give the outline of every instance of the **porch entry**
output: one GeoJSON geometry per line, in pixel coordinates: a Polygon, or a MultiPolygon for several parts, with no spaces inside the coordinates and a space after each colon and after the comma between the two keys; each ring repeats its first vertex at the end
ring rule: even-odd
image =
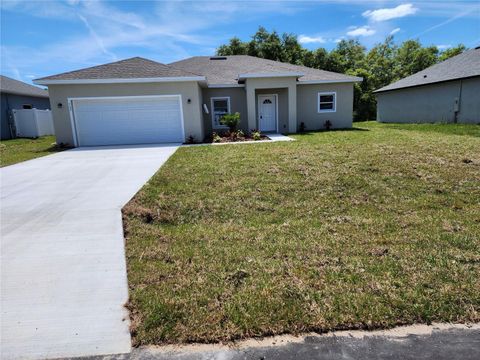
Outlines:
{"type": "Polygon", "coordinates": [[[259,127],[260,132],[277,132],[277,95],[258,95],[258,105],[259,127]]]}

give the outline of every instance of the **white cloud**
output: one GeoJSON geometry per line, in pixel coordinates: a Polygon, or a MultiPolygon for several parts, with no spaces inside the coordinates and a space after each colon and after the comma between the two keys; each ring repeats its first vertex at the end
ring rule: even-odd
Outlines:
{"type": "Polygon", "coordinates": [[[305,35],[301,35],[298,37],[298,41],[302,44],[317,43],[325,43],[326,41],[323,37],[319,36],[312,37],[305,35]]]}
{"type": "Polygon", "coordinates": [[[397,33],[401,30],[400,28],[397,28],[393,29],[390,33],[390,35],[393,35],[397,33]]]}
{"type": "Polygon", "coordinates": [[[356,27],[346,33],[349,37],[350,36],[354,37],[361,36],[365,37],[373,35],[377,32],[376,31],[368,26],[364,26],[360,27],[356,27]]]}
{"type": "Polygon", "coordinates": [[[419,10],[411,4],[403,4],[393,8],[386,8],[374,10],[368,10],[362,13],[362,16],[369,19],[370,21],[377,22],[385,21],[406,16],[415,14],[419,10]]]}
{"type": "Polygon", "coordinates": [[[445,50],[452,47],[452,45],[448,44],[439,44],[441,45],[436,45],[436,47],[440,50],[445,50]]]}

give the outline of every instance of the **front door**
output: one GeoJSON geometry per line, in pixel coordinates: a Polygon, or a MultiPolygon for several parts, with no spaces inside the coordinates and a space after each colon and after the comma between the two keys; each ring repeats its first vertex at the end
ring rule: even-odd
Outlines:
{"type": "Polygon", "coordinates": [[[276,95],[258,95],[258,102],[259,126],[259,130],[263,132],[275,132],[276,130],[277,117],[276,110],[276,95]]]}

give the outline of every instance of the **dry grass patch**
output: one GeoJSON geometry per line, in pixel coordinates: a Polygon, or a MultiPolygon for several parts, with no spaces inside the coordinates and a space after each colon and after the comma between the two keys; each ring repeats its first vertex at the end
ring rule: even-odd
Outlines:
{"type": "Polygon", "coordinates": [[[389,327],[400,324],[439,321],[478,321],[480,306],[480,128],[476,126],[446,125],[388,125],[361,122],[356,130],[295,135],[296,142],[216,147],[181,148],[124,209],[129,284],[131,300],[129,305],[134,315],[133,332],[135,344],[223,341],[245,337],[318,330],[389,327]]]}

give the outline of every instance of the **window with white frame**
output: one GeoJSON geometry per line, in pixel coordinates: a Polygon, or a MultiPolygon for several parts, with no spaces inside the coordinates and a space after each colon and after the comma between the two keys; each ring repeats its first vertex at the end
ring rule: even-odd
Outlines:
{"type": "Polygon", "coordinates": [[[228,97],[213,97],[212,99],[211,97],[212,120],[212,124],[213,128],[224,128],[227,126],[220,124],[220,120],[225,114],[229,114],[230,112],[230,98],[228,97]]]}
{"type": "Polygon", "coordinates": [[[325,92],[323,93],[318,93],[318,111],[319,113],[326,112],[335,112],[336,110],[336,93],[334,92],[325,92]]]}

